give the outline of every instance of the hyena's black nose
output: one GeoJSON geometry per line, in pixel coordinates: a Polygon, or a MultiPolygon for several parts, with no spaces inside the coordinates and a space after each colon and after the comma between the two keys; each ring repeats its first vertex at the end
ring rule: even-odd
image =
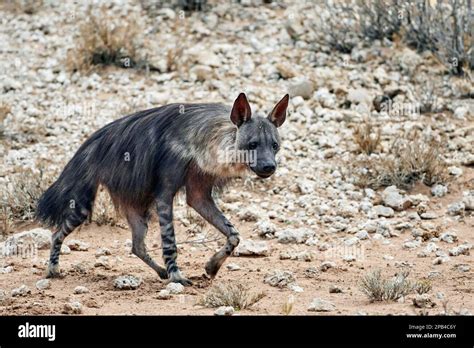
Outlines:
{"type": "Polygon", "coordinates": [[[263,167],[263,172],[266,173],[270,174],[274,172],[276,170],[276,166],[273,164],[268,164],[263,167]]]}

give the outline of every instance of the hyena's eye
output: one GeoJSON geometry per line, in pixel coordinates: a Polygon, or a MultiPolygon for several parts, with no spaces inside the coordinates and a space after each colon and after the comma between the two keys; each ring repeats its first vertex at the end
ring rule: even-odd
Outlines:
{"type": "Polygon", "coordinates": [[[279,144],[275,142],[274,142],[272,146],[274,150],[278,150],[279,148],[279,144]]]}
{"type": "Polygon", "coordinates": [[[258,145],[257,142],[250,142],[248,146],[249,150],[254,150],[256,149],[258,145]]]}

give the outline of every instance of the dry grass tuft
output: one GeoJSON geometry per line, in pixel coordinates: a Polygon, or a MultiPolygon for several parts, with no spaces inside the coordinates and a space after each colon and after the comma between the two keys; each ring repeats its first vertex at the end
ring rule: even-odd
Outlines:
{"type": "Polygon", "coordinates": [[[372,156],[362,160],[354,162],[351,166],[356,178],[356,182],[359,186],[368,187],[375,189],[382,187],[394,185],[400,188],[407,189],[411,188],[416,182],[421,181],[429,186],[439,183],[446,183],[449,178],[447,171],[447,165],[443,159],[441,153],[442,146],[437,142],[433,140],[425,140],[415,134],[413,136],[397,139],[393,144],[388,154],[382,154],[378,156],[372,156]]]}
{"type": "Polygon", "coordinates": [[[294,301],[295,299],[293,295],[291,295],[287,298],[289,299],[283,304],[282,309],[282,314],[286,315],[290,315],[293,309],[294,305],[294,301]]]}
{"type": "Polygon", "coordinates": [[[430,281],[426,279],[424,279],[422,280],[416,281],[413,286],[416,293],[421,295],[427,293],[431,291],[432,287],[432,285],[430,281]]]}
{"type": "Polygon", "coordinates": [[[368,297],[371,302],[378,301],[394,301],[413,292],[413,284],[407,279],[409,274],[408,272],[404,272],[395,276],[391,279],[386,279],[381,276],[381,270],[376,270],[369,273],[362,279],[360,287],[362,292],[368,297]]]}
{"type": "Polygon", "coordinates": [[[8,114],[11,112],[11,107],[10,105],[3,102],[0,102],[0,138],[1,140],[4,136],[4,132],[5,130],[3,123],[8,114]]]}
{"type": "Polygon", "coordinates": [[[231,306],[236,310],[242,310],[250,307],[265,296],[264,292],[258,293],[252,293],[247,287],[240,283],[234,282],[229,282],[225,283],[221,283],[214,286],[199,300],[198,304],[201,305],[212,308],[216,308],[222,306],[231,306]]]}
{"type": "Polygon", "coordinates": [[[141,41],[140,35],[141,31],[138,25],[138,21],[131,18],[118,18],[109,13],[103,7],[95,13],[90,7],[86,12],[85,20],[80,27],[80,34],[76,41],[76,47],[68,53],[67,64],[70,70],[90,72],[94,66],[101,65],[113,65],[124,68],[139,68],[147,66],[146,61],[139,56],[140,43],[141,41]]]}
{"type": "Polygon", "coordinates": [[[375,128],[371,122],[366,118],[361,125],[356,127],[353,133],[354,140],[358,147],[358,151],[364,153],[368,155],[375,152],[380,145],[381,139],[381,132],[380,128],[375,128]]]}

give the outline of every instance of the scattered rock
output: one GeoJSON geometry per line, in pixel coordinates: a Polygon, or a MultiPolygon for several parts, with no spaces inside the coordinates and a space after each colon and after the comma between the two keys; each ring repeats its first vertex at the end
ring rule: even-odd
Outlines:
{"type": "Polygon", "coordinates": [[[336,264],[334,262],[330,261],[325,261],[320,265],[319,269],[320,271],[325,272],[330,269],[336,267],[336,264]]]}
{"type": "Polygon", "coordinates": [[[431,189],[431,194],[436,197],[442,197],[446,195],[448,191],[447,187],[443,185],[439,184],[435,184],[431,189]]]}
{"type": "Polygon", "coordinates": [[[227,264],[226,268],[230,271],[237,271],[241,269],[241,268],[238,264],[234,263],[230,263],[228,264],[227,264]]]}
{"type": "Polygon", "coordinates": [[[112,254],[111,253],[110,249],[103,247],[99,247],[101,248],[98,248],[95,254],[96,257],[104,256],[108,256],[112,254]]]}
{"type": "Polygon", "coordinates": [[[287,229],[276,232],[275,235],[278,239],[278,242],[283,244],[300,243],[298,244],[305,243],[309,238],[314,236],[314,232],[312,230],[305,228],[300,228],[296,229],[287,229]]]}
{"type": "Polygon", "coordinates": [[[462,201],[465,206],[465,210],[473,211],[474,209],[474,195],[468,195],[464,197],[463,196],[463,201],[462,201]]]}
{"type": "Polygon", "coordinates": [[[441,240],[447,243],[454,243],[458,238],[456,232],[452,231],[448,231],[443,233],[440,235],[440,240],[441,240]]]}
{"type": "Polygon", "coordinates": [[[305,292],[304,291],[304,289],[298,285],[294,283],[290,283],[289,285],[288,283],[288,289],[289,289],[294,292],[299,293],[305,292]]]}
{"type": "Polygon", "coordinates": [[[265,241],[242,240],[241,240],[237,247],[234,251],[234,256],[268,256],[270,253],[270,249],[268,243],[265,241]]]}
{"type": "Polygon", "coordinates": [[[461,215],[464,213],[465,209],[465,205],[461,200],[460,202],[456,202],[449,205],[447,210],[448,214],[453,215],[461,215]]]}
{"type": "Polygon", "coordinates": [[[311,252],[305,251],[281,251],[279,256],[280,260],[293,260],[304,261],[309,262],[313,260],[313,256],[311,252]]]}
{"type": "Polygon", "coordinates": [[[313,83],[306,79],[301,79],[301,80],[291,84],[289,88],[290,95],[293,97],[296,96],[300,96],[304,98],[304,99],[308,99],[312,97],[314,90],[314,88],[313,83]]]}
{"type": "Polygon", "coordinates": [[[367,231],[363,230],[360,231],[355,234],[355,235],[358,239],[363,240],[369,239],[369,235],[367,231]]]}
{"type": "Polygon", "coordinates": [[[12,273],[14,270],[15,269],[11,266],[8,266],[0,268],[0,274],[5,274],[12,273]]]}
{"type": "Polygon", "coordinates": [[[296,280],[292,272],[288,271],[275,270],[269,274],[266,275],[263,282],[272,286],[282,288],[288,286],[288,284],[292,283],[296,280]]]}
{"type": "Polygon", "coordinates": [[[183,285],[179,283],[171,282],[166,287],[166,291],[167,289],[170,293],[171,294],[179,294],[183,292],[184,291],[184,287],[183,285]]]}
{"type": "Polygon", "coordinates": [[[343,291],[339,286],[332,284],[329,288],[329,293],[343,293],[343,291]]]}
{"type": "Polygon", "coordinates": [[[48,279],[42,279],[38,281],[37,280],[36,287],[39,290],[46,290],[51,288],[51,281],[48,279]]]}
{"type": "Polygon", "coordinates": [[[329,301],[318,298],[315,298],[311,303],[308,308],[308,311],[317,312],[330,312],[335,310],[335,305],[329,301]]]}
{"type": "Polygon", "coordinates": [[[267,219],[263,219],[265,220],[259,220],[256,224],[256,228],[257,232],[260,237],[265,237],[269,238],[273,237],[277,229],[275,225],[267,219]]]}
{"type": "Polygon", "coordinates": [[[18,255],[24,257],[31,257],[33,253],[37,250],[49,249],[51,245],[51,241],[52,235],[51,231],[44,229],[40,228],[36,228],[31,230],[17,233],[9,237],[3,244],[3,256],[7,256],[18,255]]]}
{"type": "Polygon", "coordinates": [[[83,311],[82,305],[80,302],[76,301],[72,302],[68,302],[64,304],[63,309],[63,313],[66,314],[81,314],[83,311]]]}
{"type": "Polygon", "coordinates": [[[76,286],[74,289],[74,294],[82,294],[89,293],[89,289],[87,287],[83,286],[76,286]]]}
{"type": "Polygon", "coordinates": [[[163,300],[167,300],[171,298],[172,296],[169,290],[165,289],[161,289],[163,290],[160,290],[157,296],[158,299],[163,300]]]}
{"type": "Polygon", "coordinates": [[[31,293],[31,290],[24,284],[19,287],[12,290],[11,292],[11,296],[14,297],[25,296],[31,293]]]}
{"type": "Polygon", "coordinates": [[[472,249],[472,244],[464,243],[466,244],[462,244],[449,250],[449,255],[454,256],[465,255],[469,255],[470,253],[470,249],[472,249]]]}
{"type": "Polygon", "coordinates": [[[71,253],[71,249],[65,244],[62,244],[60,254],[62,255],[66,255],[71,253]]]}
{"type": "Polygon", "coordinates": [[[215,310],[214,315],[219,316],[232,316],[234,313],[234,308],[231,306],[221,306],[215,310]]]}
{"type": "Polygon", "coordinates": [[[122,290],[134,290],[138,288],[141,285],[142,281],[141,279],[131,275],[125,275],[119,277],[115,279],[114,283],[114,287],[117,289],[122,290]]]}
{"type": "Polygon", "coordinates": [[[471,268],[469,265],[465,264],[457,264],[455,267],[455,269],[461,272],[469,272],[471,268]]]}
{"type": "Polygon", "coordinates": [[[106,269],[111,269],[112,267],[109,262],[109,258],[106,256],[99,256],[97,260],[95,261],[94,266],[97,267],[102,267],[106,269]]]}
{"type": "Polygon", "coordinates": [[[429,295],[429,294],[424,293],[426,294],[417,294],[413,300],[413,303],[415,307],[420,308],[431,308],[435,306],[435,303],[433,303],[429,295]]]}
{"type": "Polygon", "coordinates": [[[71,250],[76,251],[87,251],[89,248],[89,244],[85,242],[78,240],[73,239],[68,241],[67,240],[66,244],[71,250]]]}
{"type": "MultiPolygon", "coordinates": [[[[396,186],[389,186],[384,190],[382,194],[382,198],[384,205],[398,211],[406,210],[412,206],[412,202],[409,198],[402,196],[396,186]]],[[[381,215],[384,216],[386,215],[381,215]]]]}
{"type": "Polygon", "coordinates": [[[377,205],[373,207],[375,214],[378,216],[388,217],[389,218],[394,216],[394,211],[392,208],[383,206],[381,205],[377,205]]]}

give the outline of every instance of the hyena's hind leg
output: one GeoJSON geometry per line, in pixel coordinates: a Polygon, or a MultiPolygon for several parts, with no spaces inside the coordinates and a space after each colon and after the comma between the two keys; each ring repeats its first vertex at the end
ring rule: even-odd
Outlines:
{"type": "Polygon", "coordinates": [[[156,271],[161,279],[167,279],[168,275],[167,271],[156,263],[147,252],[145,244],[145,238],[147,233],[148,227],[149,213],[140,214],[134,211],[128,211],[126,215],[127,216],[127,220],[132,230],[132,252],[154,270],[156,271]]]}
{"type": "Polygon", "coordinates": [[[187,203],[201,215],[206,220],[227,237],[226,245],[211,257],[205,267],[206,273],[212,278],[214,278],[224,262],[238,245],[240,241],[240,237],[238,232],[235,228],[219,209],[216,205],[212,197],[212,191],[214,183],[213,178],[201,173],[190,173],[187,179],[186,186],[186,193],[187,203]]]}
{"type": "Polygon", "coordinates": [[[62,245],[64,240],[71,232],[85,221],[89,214],[89,210],[81,209],[77,212],[75,212],[68,216],[59,229],[54,233],[52,237],[52,241],[50,253],[50,257],[46,278],[54,278],[61,277],[59,266],[59,258],[61,250],[62,245]]]}

